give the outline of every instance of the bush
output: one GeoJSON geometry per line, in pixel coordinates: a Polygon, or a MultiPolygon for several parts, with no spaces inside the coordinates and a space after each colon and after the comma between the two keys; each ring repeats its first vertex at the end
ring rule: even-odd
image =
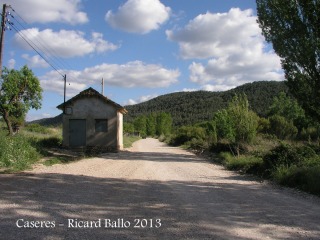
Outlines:
{"type": "Polygon", "coordinates": [[[187,126],[183,126],[178,129],[176,133],[171,139],[170,144],[176,146],[185,144],[187,142],[191,141],[192,139],[205,140],[206,138],[206,133],[205,129],[201,127],[187,126]]]}
{"type": "Polygon", "coordinates": [[[205,150],[206,149],[208,149],[208,142],[206,140],[193,138],[192,140],[184,144],[186,145],[190,148],[197,151],[201,151],[201,152],[205,150]]]}
{"type": "Polygon", "coordinates": [[[51,134],[52,132],[52,130],[46,127],[42,126],[38,124],[29,124],[24,128],[28,131],[37,133],[46,134],[51,134]]]}
{"type": "Polygon", "coordinates": [[[36,144],[40,146],[41,147],[45,148],[58,147],[62,145],[62,139],[59,137],[49,137],[47,138],[43,138],[36,141],[36,144]]]}
{"type": "Polygon", "coordinates": [[[10,169],[16,171],[23,170],[27,168],[33,163],[39,160],[40,156],[35,147],[33,147],[29,139],[22,135],[18,135],[11,137],[6,136],[0,133],[0,167],[10,169]]]}
{"type": "Polygon", "coordinates": [[[320,196],[320,165],[318,166],[306,167],[302,167],[292,166],[288,168],[287,168],[283,166],[278,167],[273,173],[272,175],[274,180],[283,185],[290,187],[297,188],[304,191],[320,196]]]}
{"type": "Polygon", "coordinates": [[[270,153],[266,154],[263,158],[264,165],[267,170],[271,170],[281,166],[287,167],[287,168],[294,164],[297,164],[302,161],[302,157],[297,151],[297,149],[287,144],[280,144],[280,145],[271,150],[270,153]]]}
{"type": "Polygon", "coordinates": [[[283,117],[278,115],[275,115],[269,118],[270,124],[270,133],[275,135],[276,136],[280,139],[290,139],[294,138],[297,134],[298,133],[298,129],[295,127],[293,123],[288,121],[283,117]]]}
{"type": "Polygon", "coordinates": [[[309,127],[305,128],[302,128],[302,129],[299,135],[299,139],[307,141],[310,140],[314,141],[318,140],[320,136],[319,129],[315,127],[309,127]]]}

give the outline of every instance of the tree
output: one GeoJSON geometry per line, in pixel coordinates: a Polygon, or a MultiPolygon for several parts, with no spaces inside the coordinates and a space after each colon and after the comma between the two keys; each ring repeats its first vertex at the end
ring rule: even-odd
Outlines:
{"type": "Polygon", "coordinates": [[[2,77],[0,80],[0,114],[3,118],[7,126],[9,134],[13,135],[16,127],[21,125],[24,121],[26,114],[30,108],[37,109],[41,108],[42,92],[39,80],[34,75],[32,71],[27,66],[23,66],[19,71],[14,69],[10,70],[5,67],[2,73],[2,77]]]}
{"type": "Polygon", "coordinates": [[[272,105],[269,108],[269,117],[275,116],[275,115],[284,117],[287,121],[292,123],[300,131],[311,123],[306,117],[304,111],[298,103],[296,99],[290,98],[286,93],[282,92],[277,95],[279,96],[274,97],[272,105]]]}
{"type": "Polygon", "coordinates": [[[269,132],[274,135],[278,137],[280,139],[291,139],[295,137],[297,135],[298,131],[297,127],[294,125],[292,121],[288,121],[285,117],[278,115],[273,115],[273,116],[269,118],[270,124],[270,128],[269,132]]]}
{"type": "Polygon", "coordinates": [[[297,100],[290,98],[286,93],[282,92],[277,95],[279,96],[274,97],[272,105],[269,108],[269,114],[270,116],[275,115],[279,115],[286,118],[288,120],[294,122],[298,119],[306,117],[304,111],[300,106],[297,101],[297,100]]]}
{"type": "Polygon", "coordinates": [[[135,131],[140,133],[142,135],[146,135],[146,122],[147,120],[145,116],[143,115],[140,116],[135,119],[133,125],[134,123],[134,129],[135,131]]]}
{"type": "Polygon", "coordinates": [[[242,94],[240,95],[235,95],[231,101],[226,109],[219,111],[215,114],[215,120],[218,136],[219,139],[223,138],[227,139],[230,143],[235,145],[236,151],[239,157],[240,151],[240,145],[244,143],[251,143],[255,139],[258,126],[258,116],[254,112],[249,109],[249,105],[246,94],[242,94]]]}
{"type": "Polygon", "coordinates": [[[154,136],[156,133],[156,115],[153,113],[152,113],[148,115],[146,121],[146,135],[149,136],[154,136]]]}
{"type": "Polygon", "coordinates": [[[170,114],[169,113],[161,112],[156,115],[156,134],[159,136],[163,134],[164,135],[166,135],[170,133],[171,132],[172,124],[172,118],[170,114]]]}
{"type": "Polygon", "coordinates": [[[320,110],[319,106],[320,98],[320,33],[319,29],[320,15],[320,0],[257,0],[257,8],[258,22],[267,41],[272,44],[275,51],[280,57],[290,91],[293,94],[307,114],[319,121],[320,119],[320,110]]]}

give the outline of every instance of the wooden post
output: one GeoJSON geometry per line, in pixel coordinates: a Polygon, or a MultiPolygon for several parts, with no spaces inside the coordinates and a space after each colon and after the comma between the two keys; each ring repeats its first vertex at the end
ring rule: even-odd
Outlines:
{"type": "Polygon", "coordinates": [[[4,42],[5,23],[6,19],[5,20],[6,16],[6,11],[7,5],[5,4],[3,4],[2,16],[1,21],[1,34],[0,38],[1,36],[0,43],[0,78],[2,74],[2,65],[4,42]]]}

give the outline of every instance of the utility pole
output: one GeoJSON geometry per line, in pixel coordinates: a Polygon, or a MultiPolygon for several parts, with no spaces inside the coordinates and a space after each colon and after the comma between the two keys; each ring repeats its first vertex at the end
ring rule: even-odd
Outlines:
{"type": "Polygon", "coordinates": [[[64,108],[63,113],[66,114],[66,108],[65,104],[66,100],[66,73],[64,76],[64,108]]]}
{"type": "Polygon", "coordinates": [[[7,15],[6,10],[8,6],[5,4],[3,4],[2,14],[1,19],[1,34],[0,38],[1,36],[0,43],[0,78],[2,74],[2,70],[3,54],[4,40],[4,36],[6,25],[6,20],[7,22],[6,15],[7,15]]]}
{"type": "Polygon", "coordinates": [[[104,79],[102,77],[102,83],[101,81],[102,89],[101,93],[104,97],[104,79]]]}

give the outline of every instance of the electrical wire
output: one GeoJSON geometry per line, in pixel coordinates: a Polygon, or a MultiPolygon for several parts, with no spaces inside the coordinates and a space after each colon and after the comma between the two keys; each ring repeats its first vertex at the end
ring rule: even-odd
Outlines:
{"type": "Polygon", "coordinates": [[[10,24],[11,26],[20,36],[36,53],[45,61],[56,71],[62,76],[63,76],[65,75],[61,73],[56,67],[52,65],[41,52],[37,50],[35,46],[33,46],[19,30],[12,24],[10,24]]]}
{"type": "MultiPolygon", "coordinates": [[[[71,68],[69,64],[56,56],[60,55],[52,48],[46,44],[44,43],[47,42],[43,40],[41,36],[42,35],[39,35],[34,38],[33,38],[37,43],[37,45],[34,43],[41,52],[45,55],[47,59],[49,59],[54,62],[54,64],[60,66],[58,67],[63,69],[70,68],[71,68]],[[40,45],[41,47],[38,46],[40,45]]],[[[31,36],[31,32],[30,29],[26,28],[13,14],[12,16],[14,19],[21,27],[24,31],[29,33],[31,36]]],[[[11,7],[12,10],[19,19],[26,24],[28,24],[21,16],[19,13],[12,8],[11,7]]],[[[33,41],[29,38],[29,41],[33,41]]]]}

